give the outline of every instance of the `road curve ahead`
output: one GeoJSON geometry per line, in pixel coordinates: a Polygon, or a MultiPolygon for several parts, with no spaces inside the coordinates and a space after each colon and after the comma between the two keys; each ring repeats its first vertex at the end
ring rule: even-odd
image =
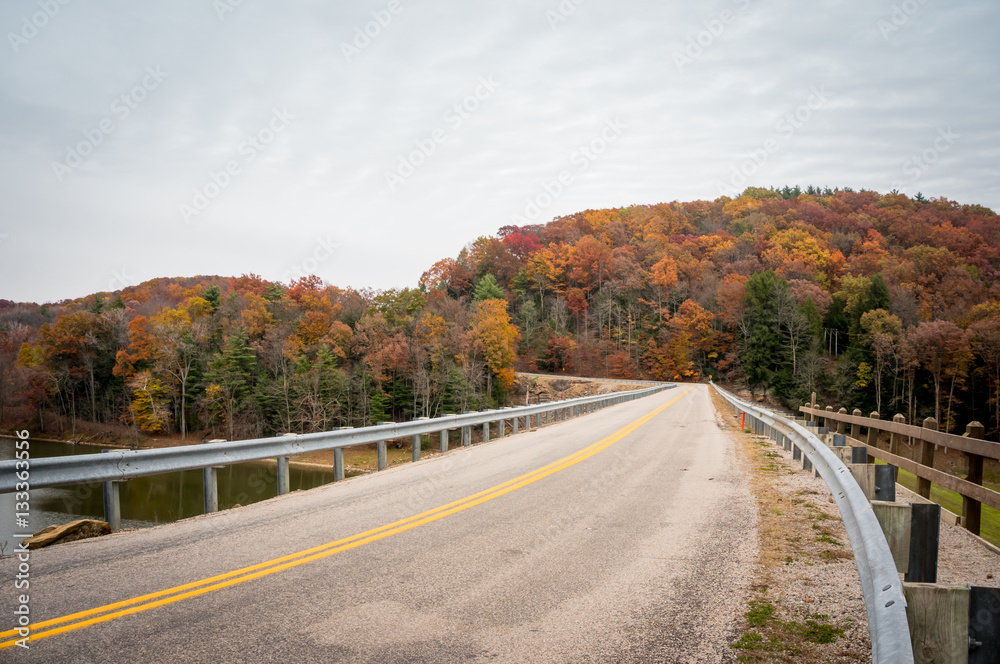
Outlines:
{"type": "MultiPolygon", "coordinates": [[[[729,438],[719,429],[706,385],[679,385],[674,389],[565,422],[325,487],[183,522],[33,551],[30,560],[30,608],[33,624],[29,650],[13,646],[11,632],[3,633],[0,662],[734,662],[728,646],[745,603],[745,591],[756,554],[755,506],[729,438]]],[[[14,625],[16,558],[1,559],[0,629],[14,625]]]]}

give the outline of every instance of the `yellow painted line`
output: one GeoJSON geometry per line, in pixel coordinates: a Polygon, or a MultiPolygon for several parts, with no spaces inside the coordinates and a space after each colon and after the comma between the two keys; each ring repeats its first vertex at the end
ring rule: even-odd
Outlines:
{"type": "MultiPolygon", "coordinates": [[[[182,585],[61,617],[32,624],[31,641],[55,635],[159,607],[266,576],[343,552],[401,533],[489,501],[540,480],[595,455],[623,438],[686,395],[691,388],[606,438],[564,458],[496,486],[434,509],[346,538],[219,575],[182,585]],[[40,632],[34,630],[69,623],[40,632]]],[[[0,638],[18,636],[17,629],[0,633],[0,638]]],[[[0,643],[0,649],[13,646],[17,638],[0,643]]]]}

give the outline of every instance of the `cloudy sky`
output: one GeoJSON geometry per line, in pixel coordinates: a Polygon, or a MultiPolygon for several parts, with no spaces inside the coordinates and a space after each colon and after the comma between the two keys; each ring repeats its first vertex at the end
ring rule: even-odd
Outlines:
{"type": "Polygon", "coordinates": [[[22,301],[56,301],[166,276],[257,274],[277,281],[313,272],[334,285],[385,288],[415,285],[425,268],[505,224],[541,222],[583,209],[714,198],[753,185],[811,184],[922,193],[1000,209],[1000,6],[996,1],[728,0],[695,3],[609,0],[378,0],[367,2],[265,2],[261,0],[190,0],[86,3],[81,0],[6,0],[0,8],[5,43],[0,49],[0,298],[22,301]]]}

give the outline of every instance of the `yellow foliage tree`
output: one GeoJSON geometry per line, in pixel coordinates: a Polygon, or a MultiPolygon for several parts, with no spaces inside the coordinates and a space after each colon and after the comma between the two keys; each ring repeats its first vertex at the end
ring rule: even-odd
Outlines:
{"type": "Polygon", "coordinates": [[[514,385],[514,375],[511,368],[516,358],[517,343],[520,338],[520,332],[512,322],[508,313],[506,301],[497,299],[476,301],[473,311],[473,320],[470,333],[477,350],[483,353],[486,364],[492,375],[497,377],[506,390],[514,385]]]}

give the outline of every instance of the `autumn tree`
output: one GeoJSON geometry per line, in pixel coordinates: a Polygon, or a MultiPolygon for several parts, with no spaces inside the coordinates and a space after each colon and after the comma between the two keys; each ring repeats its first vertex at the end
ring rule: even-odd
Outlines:
{"type": "MultiPolygon", "coordinates": [[[[513,324],[507,311],[507,302],[500,299],[485,299],[475,303],[473,309],[473,319],[470,331],[471,337],[477,348],[483,355],[491,376],[497,379],[497,384],[505,391],[512,389],[514,382],[514,374],[512,366],[516,358],[516,349],[520,334],[517,328],[513,324]]],[[[492,393],[492,388],[488,386],[487,391],[492,393]]]]}
{"type": "Polygon", "coordinates": [[[980,358],[984,365],[991,387],[989,400],[993,406],[993,421],[996,426],[1000,426],[1000,316],[989,316],[976,321],[969,328],[969,333],[971,350],[980,358]]]}
{"type": "Polygon", "coordinates": [[[864,341],[872,353],[874,360],[873,374],[875,386],[876,411],[882,414],[883,376],[888,365],[895,352],[896,346],[902,333],[902,324],[899,318],[883,309],[873,309],[861,315],[860,324],[864,341]]]}
{"type": "Polygon", "coordinates": [[[950,427],[950,398],[949,401],[949,422],[943,422],[941,418],[941,405],[942,389],[946,380],[950,383],[950,395],[953,395],[955,381],[964,375],[968,349],[968,339],[962,329],[952,322],[939,320],[931,322],[923,322],[908,333],[909,341],[916,354],[919,365],[929,373],[933,382],[935,419],[940,426],[944,425],[946,432],[950,427]]]}
{"type": "Polygon", "coordinates": [[[149,335],[151,339],[153,357],[157,368],[169,377],[173,383],[180,400],[178,420],[181,437],[185,441],[187,434],[187,400],[192,371],[197,361],[199,352],[192,334],[192,322],[185,308],[164,308],[149,321],[149,335]]]}

